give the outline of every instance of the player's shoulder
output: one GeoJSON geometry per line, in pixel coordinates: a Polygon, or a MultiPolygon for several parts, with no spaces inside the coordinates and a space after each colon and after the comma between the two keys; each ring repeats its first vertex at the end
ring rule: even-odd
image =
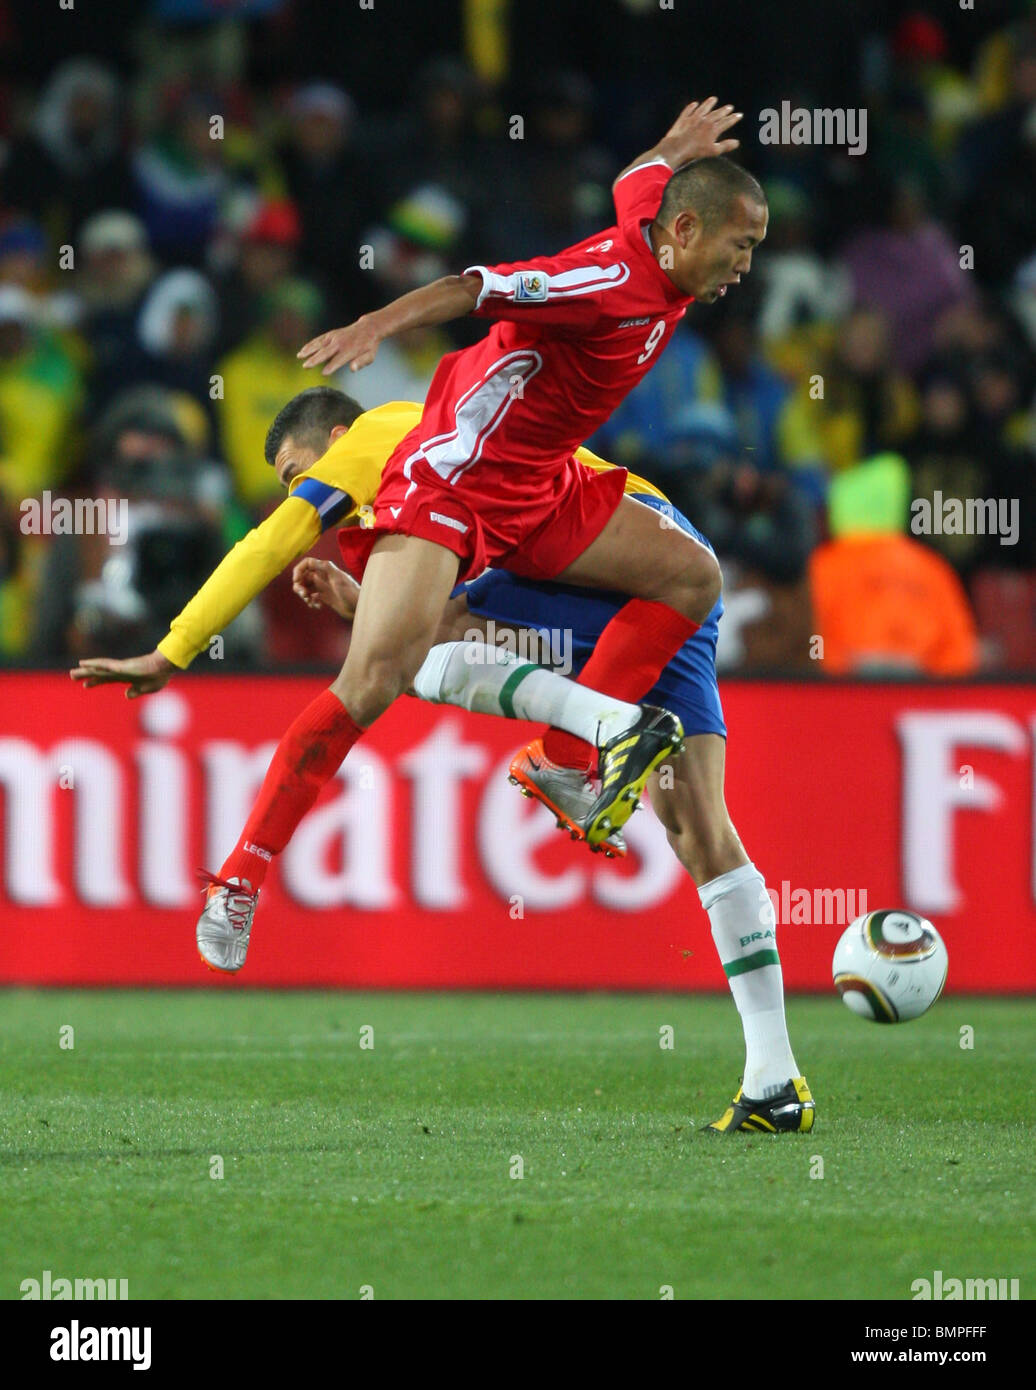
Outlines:
{"type": "Polygon", "coordinates": [[[346,433],[338,437],[328,448],[321,460],[336,457],[346,457],[355,453],[358,447],[369,447],[373,442],[392,437],[401,437],[420,421],[423,408],[420,403],[407,401],[392,401],[364,410],[357,418],[346,433]]]}
{"type": "Polygon", "coordinates": [[[294,480],[291,491],[295,492],[305,479],[314,479],[324,483],[347,487],[353,481],[355,467],[371,459],[384,463],[400,440],[420,421],[423,407],[417,402],[393,401],[363,411],[346,432],[333,441],[317,461],[294,480]]]}

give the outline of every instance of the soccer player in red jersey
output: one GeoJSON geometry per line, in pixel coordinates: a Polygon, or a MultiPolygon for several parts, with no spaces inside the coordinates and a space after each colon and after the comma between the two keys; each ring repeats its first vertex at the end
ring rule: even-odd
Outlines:
{"type": "MultiPolygon", "coordinates": [[[[741,116],[712,98],[686,107],[665,137],[621,172],[614,186],[617,224],[558,255],[446,277],[303,347],[300,358],[328,373],[348,363],[354,371],[372,361],[381,340],[412,326],[436,324],[470,312],[496,321],[486,340],[443,359],[432,383],[421,421],[395,449],[374,502],[372,526],[340,533],[347,569],[364,579],[347,660],[335,682],[300,715],[283,737],[238,844],[222,867],[211,894],[256,895],[268,866],[366,728],[409,686],[432,644],[452,588],[493,564],[523,576],[620,591],[632,597],[606,627],[580,681],[634,702],[650,689],[662,668],[708,616],[721,590],[720,570],[711,551],[622,493],[624,470],[589,476],[572,458],[578,443],[592,434],[655,361],[692,299],[713,302],[745,273],[768,225],[765,198],[756,180],[723,156],[739,142],[721,137],[741,116]]],[[[614,768],[602,766],[603,794],[587,825],[587,839],[599,844],[633,809],[620,797],[681,743],[678,720],[654,730],[647,715],[641,737],[614,751],[614,768]],[[644,766],[625,766],[636,750],[644,766]]],[[[583,755],[578,739],[550,751],[561,760],[583,755]]]]}
{"type": "MultiPolygon", "coordinates": [[[[347,568],[364,579],[348,657],[335,683],[300,715],[282,739],[252,814],[219,877],[260,886],[271,857],[280,850],[363,731],[408,687],[430,648],[453,586],[493,563],[525,576],[611,589],[633,596],[607,627],[582,679],[636,700],[710,611],[722,587],[718,565],[708,549],[675,530],[660,527],[651,510],[622,499],[622,472],[588,478],[571,456],[651,366],[692,299],[712,301],[747,271],[768,224],[764,194],[751,176],[722,157],[739,142],[721,138],[740,115],[711,99],[686,107],[665,137],[621,172],[614,186],[618,224],[556,256],[447,277],[306,345],[299,354],[308,365],[360,368],[373,359],[380,341],[404,329],[472,313],[498,320],[485,341],[444,358],[432,382],[422,419],[391,458],[375,502],[373,526],[348,533],[347,568]]],[[[607,789],[587,836],[601,841],[620,820],[607,789]]]]}
{"type": "MultiPolygon", "coordinates": [[[[662,528],[652,511],[622,497],[623,472],[588,477],[571,456],[651,366],[692,299],[714,300],[750,269],[752,252],[766,233],[765,195],[751,176],[721,156],[738,142],[720,138],[740,117],[711,98],[687,107],[661,142],[624,169],[614,186],[618,224],[556,256],[492,268],[476,267],[413,292],[346,328],[318,336],[299,353],[307,365],[360,368],[374,358],[379,341],[404,329],[472,313],[497,320],[486,340],[444,358],[434,377],[420,423],[392,454],[374,504],[372,526],[340,533],[348,570],[365,577],[348,657],[335,683],[300,715],[282,739],[246,828],[218,876],[259,886],[267,868],[366,727],[408,687],[432,644],[451,589],[492,563],[524,576],[608,589],[619,587],[633,598],[609,624],[581,679],[634,701],[650,688],[663,666],[708,615],[721,589],[719,568],[710,550],[675,530],[662,528]]],[[[586,831],[591,841],[604,839],[632,808],[614,798],[630,777],[622,754],[586,831]]],[[[664,748],[643,740],[656,764],[679,743],[679,733],[664,748]]]]}

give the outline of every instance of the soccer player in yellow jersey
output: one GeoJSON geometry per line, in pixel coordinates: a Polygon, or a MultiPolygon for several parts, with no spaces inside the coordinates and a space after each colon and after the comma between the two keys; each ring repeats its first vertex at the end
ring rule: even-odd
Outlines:
{"type": "MultiPolygon", "coordinates": [[[[747,1048],[743,1085],[726,1113],[709,1128],[721,1133],[806,1131],[813,1124],[813,1100],[797,1067],[788,1040],[774,912],[761,875],[750,862],[727,812],[723,794],[725,730],[715,674],[715,644],[722,601],[667,666],[646,698],[678,714],[687,736],[685,749],[671,759],[673,779],[651,779],[651,800],[678,857],[697,885],[742,1023],[747,1048]]],[[[472,661],[470,642],[456,640],[492,620],[497,629],[564,630],[571,634],[574,670],[580,668],[625,596],[527,580],[494,568],[458,587],[449,603],[434,646],[414,679],[414,693],[427,700],[547,723],[553,727],[515,756],[511,779],[550,808],[564,825],[584,839],[585,815],[597,796],[591,754],[604,737],[629,725],[637,709],[485,645],[483,659],[472,661]]],[[[364,508],[377,491],[383,465],[420,412],[418,405],[398,401],[363,413],[353,400],[332,388],[315,388],[289,401],[269,431],[265,452],[290,497],[234,549],[178,617],[154,653],[128,661],[84,660],[72,676],[88,685],[124,681],[132,698],[161,688],[176,671],[185,667],[270,579],[311,547],[322,531],[336,524],[362,524],[364,508]]],[[[255,897],[218,885],[198,925],[199,951],[217,969],[239,969],[247,949],[255,897]]],[[[305,600],[351,618],[360,586],[332,565],[310,558],[295,565],[295,588],[305,600]]],[[[626,494],[657,513],[659,525],[679,529],[707,547],[708,543],[651,483],[628,474],[626,494]]],[[[583,448],[576,459],[596,471],[613,467],[583,448]]],[[[620,834],[607,841],[613,852],[625,852],[620,834]]]]}

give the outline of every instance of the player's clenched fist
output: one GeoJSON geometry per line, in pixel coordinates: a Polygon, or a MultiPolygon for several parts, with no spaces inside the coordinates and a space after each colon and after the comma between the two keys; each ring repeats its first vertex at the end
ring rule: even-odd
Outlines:
{"type": "Polygon", "coordinates": [[[323,364],[323,374],[328,375],[348,364],[354,372],[374,361],[381,336],[370,316],[363,316],[351,325],[324,333],[307,342],[297,354],[306,368],[323,364]]]}

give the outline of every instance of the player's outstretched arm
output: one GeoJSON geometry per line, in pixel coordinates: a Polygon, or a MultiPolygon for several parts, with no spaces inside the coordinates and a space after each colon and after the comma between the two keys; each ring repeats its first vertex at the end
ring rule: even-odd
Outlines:
{"type": "Polygon", "coordinates": [[[475,274],[444,277],[397,299],[381,309],[365,315],[350,325],[321,334],[305,344],[298,354],[305,367],[323,366],[323,374],[327,376],[347,364],[353,372],[373,362],[381,341],[407,329],[444,323],[467,314],[475,308],[483,286],[481,278],[475,274]]]}
{"type": "Polygon", "coordinates": [[[169,633],[152,653],[124,660],[97,657],[83,658],[69,674],[86,688],[119,682],[127,686],[127,698],[133,699],[159,690],[209,645],[211,634],[221,632],[276,575],[311,548],[322,533],[317,510],[306,500],[289,497],[232,549],[171,624],[169,633]]]}
{"type": "Polygon", "coordinates": [[[712,96],[701,102],[693,102],[686,106],[668,132],[656,145],[633,160],[616,178],[621,178],[639,165],[662,159],[674,170],[693,160],[728,154],[739,147],[739,141],[734,138],[721,139],[722,134],[742,119],[743,113],[735,111],[732,105],[717,106],[717,97],[712,96]]]}

